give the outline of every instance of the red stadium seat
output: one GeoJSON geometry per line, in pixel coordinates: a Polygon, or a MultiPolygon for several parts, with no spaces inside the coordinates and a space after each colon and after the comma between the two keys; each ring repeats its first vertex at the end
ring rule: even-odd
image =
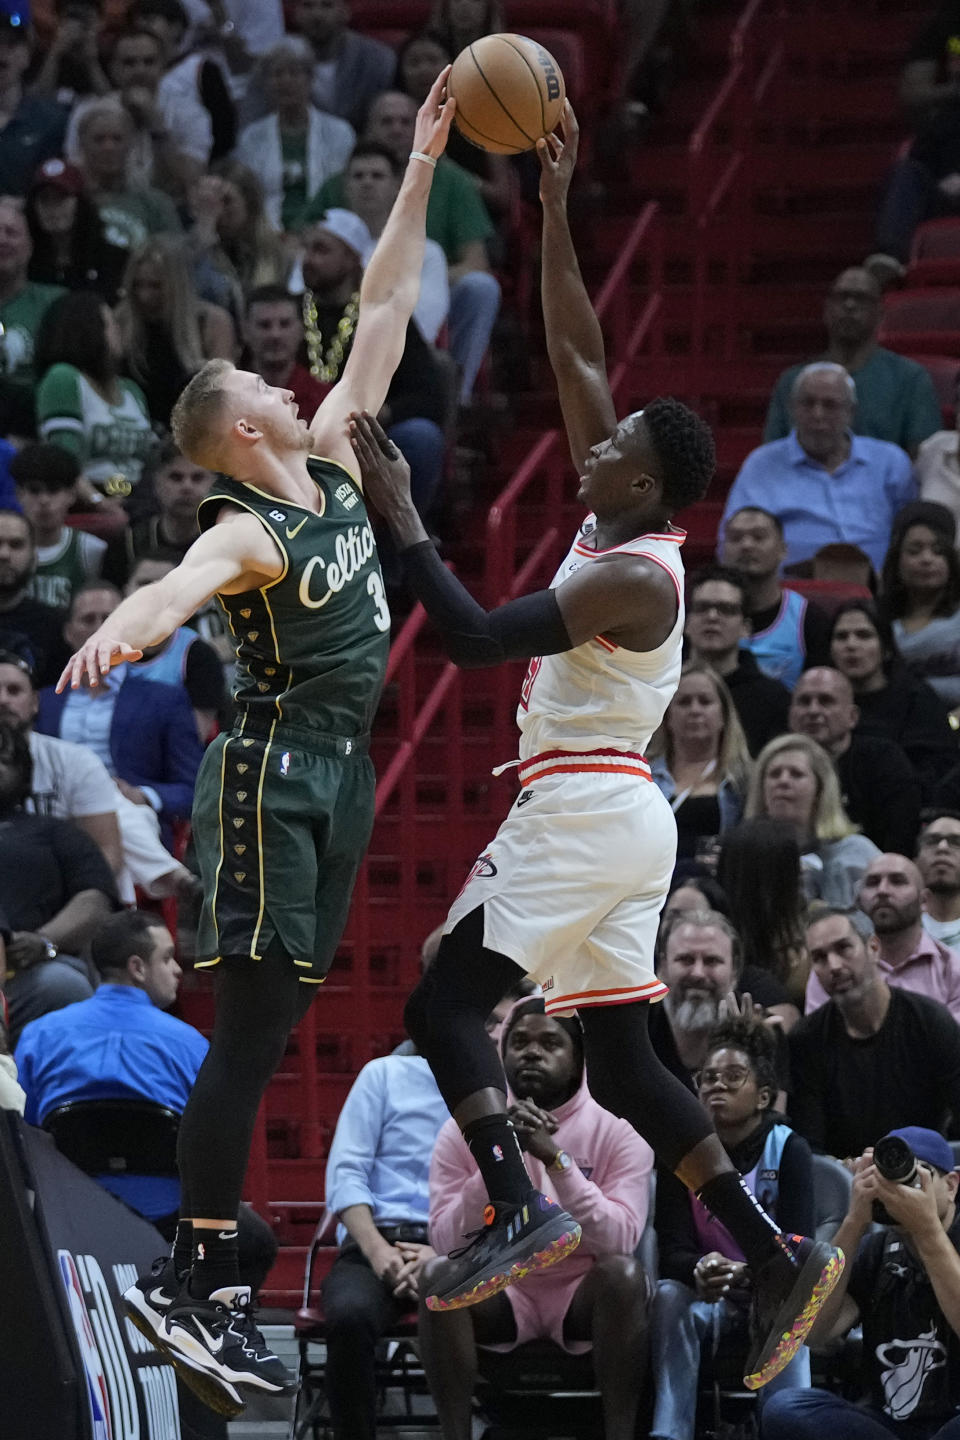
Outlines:
{"type": "Polygon", "coordinates": [[[869,587],[855,583],[835,580],[821,580],[786,577],[784,581],[785,588],[795,591],[813,601],[831,616],[846,602],[856,600],[873,600],[869,587]]]}
{"type": "Polygon", "coordinates": [[[930,375],[944,418],[947,428],[953,427],[956,410],[957,387],[960,380],[960,358],[951,356],[914,354],[912,358],[925,367],[930,375]]]}
{"type": "Polygon", "coordinates": [[[927,286],[960,285],[960,217],[927,221],[919,226],[914,235],[908,272],[908,285],[927,286]]]}
{"type": "Polygon", "coordinates": [[[591,84],[589,92],[587,86],[587,66],[584,44],[580,34],[568,29],[534,27],[526,32],[530,38],[546,48],[553,56],[563,73],[567,94],[574,106],[581,109],[589,107],[589,102],[598,98],[600,76],[591,71],[591,84]]]}
{"type": "Polygon", "coordinates": [[[960,288],[942,289],[928,288],[885,296],[879,339],[888,348],[910,355],[923,354],[960,355],[960,288]]]}
{"type": "Polygon", "coordinates": [[[423,28],[429,24],[432,7],[431,0],[355,0],[351,7],[351,26],[367,33],[384,29],[396,29],[406,34],[423,28]]]}

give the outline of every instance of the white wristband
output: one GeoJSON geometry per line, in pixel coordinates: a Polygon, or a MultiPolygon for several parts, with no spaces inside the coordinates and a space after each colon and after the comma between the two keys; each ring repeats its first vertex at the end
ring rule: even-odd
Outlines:
{"type": "Polygon", "coordinates": [[[410,152],[409,159],[422,161],[429,165],[432,169],[436,169],[436,159],[433,157],[423,152],[417,150],[410,152]]]}

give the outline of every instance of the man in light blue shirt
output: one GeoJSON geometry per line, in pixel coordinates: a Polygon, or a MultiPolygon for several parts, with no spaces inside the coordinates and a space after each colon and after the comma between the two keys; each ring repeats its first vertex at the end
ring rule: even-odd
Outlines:
{"type": "Polygon", "coordinates": [[[449,1114],[426,1060],[418,1054],[395,1054],[369,1062],[359,1073],[340,1113],[326,1169],[326,1206],[338,1215],[341,1251],[326,1279],[322,1291],[327,1334],[326,1388],[335,1440],[374,1440],[376,1423],[375,1347],[380,1335],[402,1313],[416,1306],[418,1267],[433,1254],[427,1243],[430,1162],[436,1136],[449,1114]]]}
{"type": "Polygon", "coordinates": [[[916,497],[916,486],[909,457],[898,445],[851,433],[856,393],[851,379],[841,365],[819,361],[801,370],[792,387],[791,408],[794,427],[786,438],[762,445],[747,457],[727,497],[720,532],[720,547],[728,518],[745,507],[759,507],[777,516],[783,526],[787,565],[809,559],[824,545],[840,541],[861,547],[879,573],[887,550],[893,518],[903,505],[916,497]]]}

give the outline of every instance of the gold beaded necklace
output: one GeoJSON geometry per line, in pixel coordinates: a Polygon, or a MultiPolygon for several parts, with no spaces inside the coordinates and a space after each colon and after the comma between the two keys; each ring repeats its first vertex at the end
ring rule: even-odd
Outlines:
{"type": "Polygon", "coordinates": [[[306,289],[303,294],[302,313],[310,375],[324,383],[331,384],[337,381],[344,356],[355,331],[359,310],[359,291],[353,292],[337,325],[332,339],[325,355],[323,351],[323,338],[318,325],[318,310],[313,291],[306,289]]]}

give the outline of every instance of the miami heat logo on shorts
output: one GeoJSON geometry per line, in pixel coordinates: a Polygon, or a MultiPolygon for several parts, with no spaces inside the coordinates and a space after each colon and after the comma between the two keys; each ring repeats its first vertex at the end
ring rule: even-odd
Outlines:
{"type": "Polygon", "coordinates": [[[468,874],[456,898],[459,899],[474,878],[490,878],[497,875],[497,867],[489,853],[485,853],[478,857],[468,874]]]}

